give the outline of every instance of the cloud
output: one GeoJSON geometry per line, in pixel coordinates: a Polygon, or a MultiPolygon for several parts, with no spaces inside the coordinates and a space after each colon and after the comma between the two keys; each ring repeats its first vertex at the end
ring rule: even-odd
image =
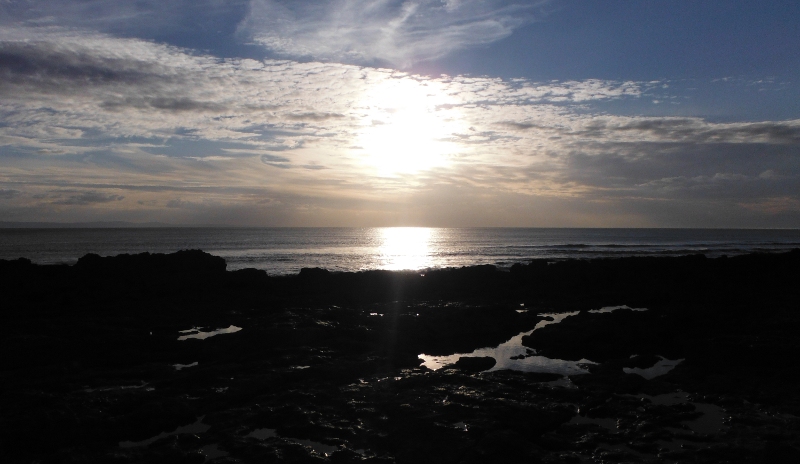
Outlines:
{"type": "Polygon", "coordinates": [[[101,108],[111,111],[129,109],[127,108],[152,109],[175,113],[188,112],[220,112],[228,109],[217,103],[197,101],[190,98],[179,98],[157,97],[155,98],[127,98],[105,101],[100,104],[101,108]]]}
{"type": "Polygon", "coordinates": [[[179,198],[177,199],[173,199],[166,202],[166,206],[169,208],[186,208],[190,209],[195,208],[203,204],[197,202],[185,201],[179,198]]]}
{"type": "Polygon", "coordinates": [[[81,205],[98,204],[114,202],[123,200],[125,197],[120,195],[103,193],[94,191],[84,192],[70,195],[66,198],[55,201],[54,204],[63,205],[81,205]]]}
{"type": "Polygon", "coordinates": [[[664,118],[598,117],[577,128],[578,134],[599,137],[632,138],[636,140],[666,140],[676,142],[709,143],[764,143],[795,144],[800,143],[800,121],[736,123],[710,123],[700,118],[664,118]]]}
{"type": "Polygon", "coordinates": [[[304,165],[300,166],[301,168],[309,170],[319,170],[330,169],[325,166],[320,165],[316,164],[306,164],[308,165],[304,165]]]}
{"type": "Polygon", "coordinates": [[[248,0],[138,0],[134,2],[122,2],[115,0],[38,0],[34,2],[23,0],[5,0],[0,3],[0,25],[52,26],[57,25],[75,28],[112,32],[127,36],[150,36],[168,31],[173,33],[185,27],[188,21],[193,29],[209,29],[214,26],[219,27],[216,21],[221,17],[239,12],[243,13],[248,0]]]}
{"type": "Polygon", "coordinates": [[[265,154],[260,157],[262,163],[267,165],[284,169],[292,167],[288,158],[275,155],[265,154]]]}
{"type": "MultiPolygon", "coordinates": [[[[553,101],[583,102],[606,99],[637,98],[642,89],[636,82],[597,81],[541,83],[455,76],[432,79],[388,70],[335,64],[286,62],[282,61],[224,60],[190,54],[183,50],[133,39],[117,39],[102,35],[48,27],[44,28],[0,28],[0,58],[8,65],[3,68],[0,112],[13,129],[0,128],[0,144],[35,147],[50,153],[79,153],[75,144],[55,146],[59,140],[85,141],[91,132],[108,137],[139,137],[153,144],[164,137],[224,141],[240,140],[258,146],[298,148],[325,132],[327,137],[348,137],[366,124],[383,123],[384,116],[407,104],[402,97],[376,106],[373,100],[380,93],[402,92],[442,116],[469,111],[468,106],[479,104],[497,109],[499,105],[523,105],[553,101]]],[[[528,124],[525,120],[508,124],[528,124]]]]}
{"type": "Polygon", "coordinates": [[[286,117],[287,119],[295,121],[309,121],[318,122],[330,120],[330,119],[343,118],[344,116],[343,114],[331,113],[324,113],[306,112],[304,113],[299,113],[287,114],[286,117]]]}
{"type": "Polygon", "coordinates": [[[378,0],[335,0],[324,2],[308,2],[273,0],[251,0],[249,14],[240,25],[240,32],[251,37],[253,41],[280,55],[289,57],[362,64],[386,63],[405,68],[416,62],[432,60],[462,49],[493,42],[507,37],[517,28],[534,20],[544,1],[512,2],[497,0],[378,0]]]}
{"type": "Polygon", "coordinates": [[[125,57],[104,56],[90,53],[67,46],[59,46],[51,42],[32,43],[25,41],[11,41],[5,40],[0,51],[0,69],[2,69],[4,83],[17,84],[33,79],[43,86],[53,81],[83,83],[95,85],[115,82],[124,83],[140,83],[154,73],[153,63],[142,60],[132,60],[125,57]]]}
{"type": "Polygon", "coordinates": [[[0,189],[0,200],[12,199],[16,197],[22,193],[18,190],[12,189],[0,189]]]}
{"type": "MultiPolygon", "coordinates": [[[[418,219],[453,216],[432,197],[439,193],[484,207],[463,217],[522,214],[498,205],[497,201],[546,202],[562,217],[592,215],[580,204],[613,203],[632,217],[647,216],[645,202],[713,203],[755,216],[758,209],[741,206],[775,198],[797,199],[800,191],[800,120],[717,122],[702,118],[617,115],[609,107],[639,100],[663,83],[616,80],[550,81],[463,76],[421,76],[389,69],[332,63],[273,60],[221,59],[151,42],[63,28],[0,26],[0,148],[0,190],[25,191],[25,195],[5,194],[1,212],[45,214],[33,196],[59,188],[62,198],[48,198],[66,210],[92,203],[157,216],[142,219],[201,221],[204,210],[226,217],[226,210],[238,206],[236,218],[249,224],[259,220],[311,225],[316,220],[345,225],[347,218],[390,218],[390,211],[428,208],[418,219]],[[174,200],[200,194],[204,200],[187,209],[174,200]],[[196,216],[170,216],[192,210],[196,216]],[[362,206],[374,213],[358,215],[362,206]]],[[[74,208],[78,211],[100,211],[112,208],[74,208]]]]}
{"type": "Polygon", "coordinates": [[[740,205],[749,210],[757,212],[765,212],[771,215],[776,215],[788,212],[800,212],[800,202],[797,198],[786,196],[781,197],[772,197],[743,203],[740,205]]]}

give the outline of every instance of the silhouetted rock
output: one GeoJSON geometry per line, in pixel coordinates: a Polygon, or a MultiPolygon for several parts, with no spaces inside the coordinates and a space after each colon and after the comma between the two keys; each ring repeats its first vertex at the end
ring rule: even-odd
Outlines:
{"type": "Polygon", "coordinates": [[[488,370],[495,366],[496,360],[492,357],[460,357],[452,366],[458,369],[471,372],[479,372],[488,370]]]}
{"type": "Polygon", "coordinates": [[[95,254],[88,254],[80,258],[74,267],[80,273],[107,278],[123,276],[131,276],[141,278],[168,277],[184,279],[191,276],[220,276],[226,269],[226,264],[223,258],[213,256],[200,250],[184,250],[169,254],[157,254],[143,253],[135,255],[124,254],[111,257],[101,257],[95,254]]]}
{"type": "Polygon", "coordinates": [[[299,278],[305,280],[323,280],[331,276],[331,272],[325,269],[319,268],[302,268],[299,273],[299,278]]]}
{"type": "Polygon", "coordinates": [[[3,380],[0,427],[7,462],[201,462],[209,449],[229,454],[213,462],[327,462],[435,463],[535,462],[793,462],[800,452],[800,369],[795,361],[800,355],[800,251],[709,259],[702,256],[545,261],[514,265],[507,273],[492,266],[412,272],[375,271],[344,273],[308,268],[293,276],[270,276],[256,269],[226,271],[223,259],[192,250],[166,255],[85,256],[75,265],[36,265],[25,259],[0,261],[0,314],[7,332],[0,339],[0,374],[3,380]],[[563,379],[560,374],[487,371],[497,364],[494,358],[461,357],[452,367],[434,371],[420,366],[420,355],[450,355],[493,346],[534,328],[547,312],[582,311],[532,333],[523,343],[536,349],[535,356],[592,361],[586,372],[563,379]],[[651,367],[663,358],[684,360],[668,372],[649,380],[623,369],[651,367]],[[586,310],[624,304],[649,310],[591,313],[586,310]],[[120,447],[120,442],[154,439],[149,445],[120,447]],[[659,395],[678,395],[683,399],[658,402],[659,395]],[[711,431],[693,431],[698,422],[711,425],[711,431]],[[203,417],[201,430],[184,429],[203,417]],[[188,334],[214,336],[185,339],[188,334]],[[218,331],[235,325],[240,331],[218,331]]]}
{"type": "Polygon", "coordinates": [[[263,286],[269,284],[269,277],[266,271],[252,268],[247,268],[229,272],[229,279],[231,283],[236,286],[263,286]]]}

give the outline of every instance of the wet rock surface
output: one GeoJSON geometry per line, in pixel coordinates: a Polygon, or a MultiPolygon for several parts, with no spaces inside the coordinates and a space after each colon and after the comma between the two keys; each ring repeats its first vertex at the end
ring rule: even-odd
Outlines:
{"type": "Polygon", "coordinates": [[[255,270],[226,272],[222,260],[196,250],[177,254],[82,258],[76,266],[37,266],[26,260],[0,261],[3,334],[0,350],[0,426],[7,462],[344,462],[404,463],[731,462],[795,462],[800,454],[799,345],[800,252],[712,259],[702,257],[536,262],[502,272],[490,266],[414,273],[367,272],[344,275],[309,269],[296,276],[272,277],[255,270]],[[492,358],[465,358],[435,371],[422,367],[418,354],[447,355],[499,344],[545,320],[538,313],[581,312],[536,330],[522,341],[539,355],[568,360],[587,359],[589,373],[562,379],[559,375],[502,370],[487,372],[497,362],[492,358]],[[650,380],[622,369],[648,369],[664,359],[681,361],[650,380]],[[648,311],[588,312],[604,306],[625,304],[648,311]],[[231,328],[209,337],[178,339],[182,336],[231,328]]]}

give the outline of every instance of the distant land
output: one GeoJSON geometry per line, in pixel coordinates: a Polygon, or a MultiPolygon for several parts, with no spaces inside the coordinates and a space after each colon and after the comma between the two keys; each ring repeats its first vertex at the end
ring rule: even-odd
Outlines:
{"type": "MultiPolygon", "coordinates": [[[[86,222],[14,222],[0,221],[0,228],[137,228],[160,227],[190,227],[190,226],[180,225],[158,222],[148,222],[140,223],[136,222],[118,221],[86,222]]],[[[205,226],[191,226],[193,227],[215,227],[211,225],[205,226]]]]}

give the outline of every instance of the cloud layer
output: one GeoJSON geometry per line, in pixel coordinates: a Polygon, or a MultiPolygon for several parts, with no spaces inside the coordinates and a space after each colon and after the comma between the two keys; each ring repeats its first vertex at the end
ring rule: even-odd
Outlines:
{"type": "Polygon", "coordinates": [[[251,0],[249,13],[240,26],[240,31],[275,53],[289,57],[363,64],[389,64],[405,68],[416,62],[432,60],[462,49],[493,42],[507,37],[517,28],[533,20],[544,1],[513,2],[493,0],[342,0],[301,2],[274,0],[251,0]]]}
{"type": "MultiPolygon", "coordinates": [[[[800,226],[800,150],[800,121],[714,122],[698,117],[653,117],[616,115],[605,108],[620,102],[659,97],[665,83],[595,80],[543,82],[462,76],[425,77],[383,68],[321,62],[226,60],[156,43],[50,26],[0,27],[0,213],[9,220],[154,220],[251,225],[336,225],[723,226],[800,226]]],[[[439,14],[484,8],[486,17],[499,18],[517,6],[465,2],[419,2],[417,7],[439,14]]],[[[396,29],[404,34],[432,35],[424,20],[408,15],[396,29]]],[[[393,18],[410,3],[374,2],[376,17],[393,18]]],[[[389,50],[402,60],[447,53],[447,49],[389,50]]],[[[346,1],[317,4],[319,17],[331,14],[326,8],[356,8],[346,1]]],[[[389,58],[383,51],[363,54],[364,60],[389,58]]],[[[275,2],[260,2],[252,8],[275,8],[275,2]]],[[[473,21],[454,22],[454,27],[474,27],[473,21]]]]}

